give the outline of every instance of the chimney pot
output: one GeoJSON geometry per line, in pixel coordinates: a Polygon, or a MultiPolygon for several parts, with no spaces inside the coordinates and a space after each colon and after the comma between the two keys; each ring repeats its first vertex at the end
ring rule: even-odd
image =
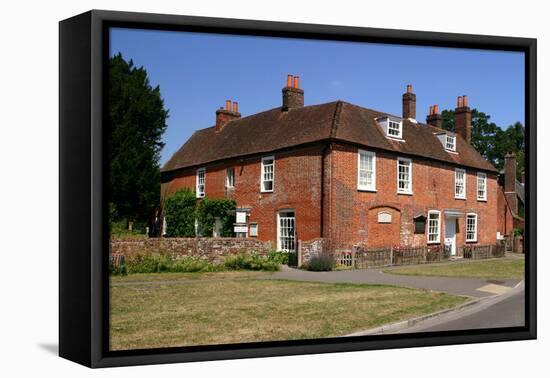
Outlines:
{"type": "Polygon", "coordinates": [[[286,86],[288,87],[292,87],[293,77],[292,75],[288,74],[287,77],[287,82],[286,86]]]}
{"type": "Polygon", "coordinates": [[[412,86],[413,85],[409,84],[407,86],[407,93],[412,93],[412,86]]]}
{"type": "Polygon", "coordinates": [[[441,115],[439,114],[439,110],[438,105],[434,104],[434,105],[430,106],[430,112],[426,119],[426,123],[435,127],[440,128],[442,127],[443,119],[441,115]]]}
{"type": "Polygon", "coordinates": [[[216,118],[215,131],[218,132],[222,130],[227,123],[233,120],[240,118],[240,113],[238,113],[238,103],[230,100],[226,100],[225,104],[225,108],[221,106],[216,112],[216,118]]]}
{"type": "Polygon", "coordinates": [[[283,96],[282,110],[286,111],[292,108],[299,108],[304,106],[304,91],[299,88],[299,76],[287,75],[287,85],[283,88],[282,92],[283,96]]]}
{"type": "Polygon", "coordinates": [[[468,98],[465,94],[463,97],[463,106],[466,107],[468,106],[468,98]]]}
{"type": "Polygon", "coordinates": [[[462,96],[458,96],[457,101],[457,108],[461,108],[463,105],[463,98],[462,96]]]}

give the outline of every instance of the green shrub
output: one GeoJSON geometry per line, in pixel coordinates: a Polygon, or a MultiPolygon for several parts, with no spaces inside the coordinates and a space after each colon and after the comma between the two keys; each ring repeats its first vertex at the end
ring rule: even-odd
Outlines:
{"type": "Polygon", "coordinates": [[[233,227],[235,220],[234,210],[236,209],[236,203],[234,200],[226,199],[213,199],[203,198],[199,203],[196,210],[196,215],[199,227],[199,233],[203,236],[212,236],[216,218],[219,218],[221,222],[221,237],[230,237],[234,236],[233,227]]]}
{"type": "Polygon", "coordinates": [[[117,221],[110,221],[110,237],[145,237],[147,236],[146,232],[146,228],[145,224],[141,223],[134,223],[132,231],[128,230],[128,220],[121,220],[117,221]]]}
{"type": "Polygon", "coordinates": [[[118,266],[116,266],[113,264],[109,264],[109,270],[111,275],[122,275],[124,276],[128,274],[125,264],[122,264],[118,266]]]}
{"type": "Polygon", "coordinates": [[[164,213],[166,220],[168,237],[195,237],[195,222],[196,212],[195,208],[196,202],[196,197],[194,192],[189,189],[183,189],[176,192],[167,198],[164,208],[164,213]]]}
{"type": "Polygon", "coordinates": [[[311,271],[331,271],[335,264],[333,256],[330,254],[316,254],[311,257],[307,266],[307,269],[311,271]]]}
{"type": "Polygon", "coordinates": [[[276,271],[280,268],[278,266],[279,264],[270,260],[266,256],[262,256],[255,253],[249,254],[244,253],[240,253],[235,255],[226,257],[224,261],[224,265],[226,269],[233,270],[251,270],[276,271]]]}
{"type": "Polygon", "coordinates": [[[110,266],[110,273],[113,275],[122,275],[140,273],[187,272],[215,272],[229,270],[277,271],[280,263],[267,256],[259,255],[255,253],[250,254],[244,253],[226,257],[223,263],[219,263],[215,264],[203,259],[195,257],[186,257],[175,259],[169,255],[157,253],[147,255],[136,253],[126,258],[124,263],[118,267],[110,266]]]}
{"type": "Polygon", "coordinates": [[[288,265],[289,263],[289,252],[281,251],[270,251],[267,256],[267,259],[279,265],[288,265]]]}

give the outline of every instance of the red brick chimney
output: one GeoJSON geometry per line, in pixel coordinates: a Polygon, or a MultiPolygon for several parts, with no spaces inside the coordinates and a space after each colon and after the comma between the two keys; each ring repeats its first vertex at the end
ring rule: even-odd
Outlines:
{"type": "Polygon", "coordinates": [[[504,191],[509,207],[516,215],[518,211],[518,205],[516,189],[515,182],[516,184],[516,156],[514,152],[510,152],[505,155],[504,174],[504,191]]]}
{"type": "Polygon", "coordinates": [[[430,106],[428,117],[427,115],[426,119],[426,123],[433,126],[440,128],[442,127],[443,120],[442,116],[439,112],[439,108],[437,104],[430,106]]]}
{"type": "Polygon", "coordinates": [[[286,86],[282,89],[283,99],[282,110],[286,111],[293,108],[299,108],[304,106],[304,92],[299,86],[299,77],[288,74],[287,77],[287,81],[286,86]]]}
{"type": "Polygon", "coordinates": [[[402,114],[404,119],[413,118],[411,119],[416,119],[416,95],[412,91],[412,85],[408,83],[406,93],[403,94],[402,99],[402,114]]]}
{"type": "Polygon", "coordinates": [[[217,132],[221,131],[226,124],[232,120],[237,119],[241,117],[241,115],[238,111],[238,103],[230,100],[226,100],[225,108],[221,108],[216,111],[216,120],[215,131],[217,132]]]}
{"type": "Polygon", "coordinates": [[[468,105],[468,99],[466,95],[463,96],[459,96],[457,100],[457,106],[454,113],[455,131],[457,134],[461,135],[464,140],[471,145],[471,111],[468,105]]]}

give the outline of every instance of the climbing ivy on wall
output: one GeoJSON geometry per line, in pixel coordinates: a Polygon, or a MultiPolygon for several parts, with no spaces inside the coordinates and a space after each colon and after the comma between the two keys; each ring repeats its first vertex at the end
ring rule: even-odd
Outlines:
{"type": "Polygon", "coordinates": [[[220,236],[225,237],[230,237],[234,236],[233,227],[235,220],[235,215],[236,203],[234,200],[224,199],[212,199],[204,198],[198,203],[196,213],[199,226],[199,233],[203,236],[212,236],[216,218],[219,218],[221,223],[221,231],[220,236]]]}

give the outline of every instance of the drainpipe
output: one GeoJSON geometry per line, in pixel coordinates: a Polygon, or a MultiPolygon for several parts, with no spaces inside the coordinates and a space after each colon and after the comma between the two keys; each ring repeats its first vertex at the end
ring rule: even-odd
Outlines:
{"type": "Polygon", "coordinates": [[[327,156],[327,152],[330,146],[330,143],[323,147],[321,154],[321,179],[320,186],[321,184],[320,213],[320,236],[324,238],[325,232],[324,215],[325,207],[324,209],[325,188],[324,183],[325,185],[325,157],[327,156]]]}

